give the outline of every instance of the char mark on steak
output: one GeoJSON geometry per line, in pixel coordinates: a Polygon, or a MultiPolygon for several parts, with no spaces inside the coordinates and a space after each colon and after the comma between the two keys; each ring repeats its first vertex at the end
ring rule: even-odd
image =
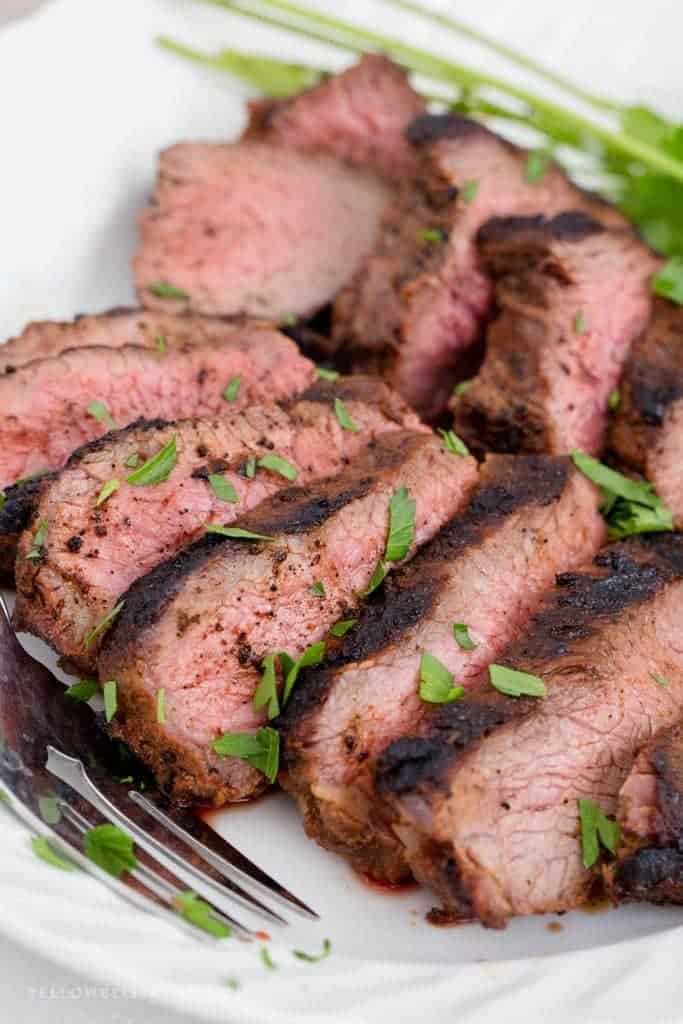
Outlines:
{"type": "Polygon", "coordinates": [[[0,509],[0,581],[5,577],[11,582],[13,576],[17,542],[21,533],[29,524],[36,508],[41,490],[53,478],[53,474],[47,474],[27,479],[6,488],[1,492],[0,509]]]}
{"type": "Polygon", "coordinates": [[[258,100],[250,103],[250,121],[244,137],[266,140],[298,150],[330,153],[345,162],[372,170],[386,178],[400,180],[413,166],[416,156],[404,137],[404,130],[425,108],[424,100],[411,87],[404,71],[387,58],[376,54],[364,55],[355,65],[339,74],[327,77],[317,86],[286,100],[258,100]]]}
{"type": "MultiPolygon", "coordinates": [[[[373,781],[374,761],[392,740],[403,754],[401,736],[418,732],[429,708],[418,695],[420,660],[425,651],[440,660],[462,685],[474,687],[484,666],[521,630],[559,570],[580,564],[595,552],[604,539],[604,525],[599,514],[597,490],[564,458],[492,456],[485,462],[478,487],[463,514],[457,515],[419,555],[385,584],[385,590],[360,611],[358,625],[350,631],[324,668],[304,673],[280,722],[285,770],[281,781],[297,800],[304,815],[306,830],[323,845],[344,854],[356,867],[377,877],[396,881],[407,874],[405,851],[391,827],[391,810],[378,798],[373,781]],[[453,634],[453,623],[466,623],[476,649],[460,649],[453,634]]],[[[420,737],[405,741],[418,762],[429,751],[420,737]]]]}
{"type": "Polygon", "coordinates": [[[492,311],[492,289],[489,275],[481,263],[475,244],[478,229],[493,217],[538,215],[542,210],[549,218],[566,210],[577,210],[608,226],[625,227],[627,222],[612,208],[571,184],[561,170],[553,164],[540,182],[529,183],[524,175],[528,154],[478,124],[458,115],[421,115],[406,132],[416,151],[416,169],[405,179],[395,199],[387,206],[374,250],[335,304],[334,335],[339,345],[349,348],[357,366],[377,367],[421,414],[433,418],[444,410],[455,382],[470,372],[461,362],[480,337],[492,311]]]}
{"type": "MultiPolygon", "coordinates": [[[[338,473],[381,433],[402,429],[420,430],[419,422],[403,401],[378,380],[361,377],[314,383],[305,393],[278,406],[254,406],[232,414],[227,403],[221,419],[198,419],[181,422],[140,421],[87,444],[73,454],[64,470],[36,493],[34,523],[48,522],[40,559],[29,558],[36,525],[24,532],[16,568],[17,592],[16,620],[87,672],[94,669],[98,644],[84,645],[84,639],[114,607],[119,595],[141,576],[203,534],[205,524],[214,519],[226,524],[247,512],[288,483],[279,473],[260,467],[250,476],[249,462],[275,453],[294,465],[299,485],[338,473]],[[127,483],[130,460],[140,465],[175,438],[178,460],[168,480],[146,488],[127,483]],[[341,398],[359,431],[343,430],[335,414],[336,400],[341,398]],[[102,505],[97,503],[105,482],[117,479],[120,487],[102,505]],[[230,502],[215,489],[216,477],[234,490],[230,502]]],[[[7,502],[0,514],[0,526],[16,529],[19,524],[12,512],[16,505],[9,491],[7,502]]],[[[34,510],[26,501],[26,515],[34,510]]]]}
{"type": "Polygon", "coordinates": [[[602,450],[609,400],[632,342],[647,324],[651,306],[649,281],[657,262],[630,229],[609,229],[585,211],[573,210],[550,216],[496,218],[483,225],[478,234],[481,260],[495,283],[498,314],[488,331],[486,356],[479,374],[453,402],[457,428],[476,448],[510,452],[525,451],[567,453],[578,447],[596,455],[602,450]]]}
{"type": "Polygon", "coordinates": [[[455,913],[471,912],[486,924],[500,927],[510,916],[572,909],[588,901],[600,884],[600,872],[583,866],[578,807],[580,798],[595,801],[607,815],[615,814],[618,795],[637,753],[653,733],[674,723],[683,711],[683,660],[674,642],[683,594],[683,537],[662,534],[643,539],[633,538],[604,550],[583,571],[561,573],[527,633],[495,658],[497,663],[544,679],[546,698],[508,697],[492,688],[485,677],[460,701],[436,710],[413,744],[393,744],[378,762],[376,785],[397,816],[395,828],[404,843],[414,875],[437,891],[447,909],[455,913]],[[668,686],[658,685],[655,676],[666,678],[668,686]]]}
{"type": "Polygon", "coordinates": [[[623,463],[645,475],[671,510],[678,526],[683,525],[683,473],[681,469],[680,455],[683,445],[683,311],[681,307],[663,299],[655,299],[652,320],[634,345],[623,375],[620,387],[620,404],[612,424],[608,441],[610,448],[623,463]]]}
{"type": "MultiPolygon", "coordinates": [[[[239,390],[229,408],[240,410],[254,403],[287,398],[305,389],[314,379],[314,365],[303,357],[292,342],[269,324],[258,322],[233,323],[197,317],[104,314],[81,321],[91,327],[98,338],[105,332],[125,331],[126,340],[115,348],[98,344],[65,350],[59,355],[29,362],[8,375],[0,376],[0,488],[34,473],[60,468],[78,446],[105,433],[112,424],[125,425],[140,417],[161,417],[169,420],[222,414],[228,407],[223,393],[231,379],[239,378],[239,390]],[[93,416],[87,409],[95,401],[101,406],[93,416]],[[158,325],[153,349],[148,339],[158,325]]],[[[88,335],[75,326],[83,344],[88,335]]]]}
{"type": "Polygon", "coordinates": [[[138,581],[126,594],[123,610],[104,642],[99,663],[100,677],[117,679],[120,711],[115,721],[116,732],[138,753],[176,798],[217,804],[246,798],[264,788],[265,778],[238,758],[220,758],[212,752],[212,741],[225,732],[250,732],[265,723],[265,712],[255,710],[252,701],[264,657],[282,650],[297,659],[309,645],[325,639],[331,626],[350,612],[367,588],[386,544],[390,501],[398,489],[405,486],[416,503],[414,536],[409,555],[433,536],[443,524],[464,505],[478,475],[475,460],[451,455],[433,435],[401,431],[382,435],[342,473],[328,481],[280,492],[238,521],[239,526],[273,539],[259,544],[208,535],[138,581]],[[156,722],[155,701],[159,688],[166,689],[167,724],[156,722]]]}

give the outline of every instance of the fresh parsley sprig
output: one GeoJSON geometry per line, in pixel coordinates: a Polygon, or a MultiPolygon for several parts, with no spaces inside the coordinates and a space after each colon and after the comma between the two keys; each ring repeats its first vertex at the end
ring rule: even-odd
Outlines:
{"type": "Polygon", "coordinates": [[[586,476],[599,487],[603,496],[602,513],[608,523],[608,536],[610,540],[617,540],[636,534],[672,531],[674,526],[672,512],[657,495],[649,482],[633,480],[608,467],[596,459],[579,450],[575,450],[572,456],[574,464],[586,476]]]}

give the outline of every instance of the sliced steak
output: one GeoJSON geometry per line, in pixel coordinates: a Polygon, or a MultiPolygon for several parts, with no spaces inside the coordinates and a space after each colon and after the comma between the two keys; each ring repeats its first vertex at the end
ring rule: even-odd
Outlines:
{"type": "Polygon", "coordinates": [[[239,526],[274,539],[261,544],[208,535],[133,585],[126,595],[123,610],[103,644],[99,667],[101,679],[117,679],[120,711],[115,720],[116,732],[147,762],[159,780],[178,798],[221,803],[245,798],[262,789],[266,780],[257,770],[237,758],[221,758],[212,752],[212,741],[225,732],[249,732],[264,724],[264,713],[254,711],[252,700],[265,655],[284,650],[297,659],[309,645],[322,640],[336,620],[344,617],[367,587],[386,544],[390,498],[401,487],[406,487],[416,503],[415,533],[410,553],[431,538],[465,502],[478,474],[474,459],[451,456],[436,437],[412,432],[398,432],[382,435],[341,474],[329,481],[279,492],[241,520],[239,526]],[[156,719],[156,696],[161,687],[166,690],[167,722],[161,726],[156,719]],[[311,589],[322,582],[323,594],[311,589]]]}
{"type": "Polygon", "coordinates": [[[0,491],[0,582],[4,576],[13,578],[14,564],[19,536],[29,524],[38,502],[42,488],[55,474],[45,474],[21,481],[0,491]]]}
{"type": "Polygon", "coordinates": [[[609,446],[624,463],[644,474],[672,511],[677,525],[683,525],[683,471],[680,454],[683,449],[683,308],[663,299],[655,299],[651,322],[633,347],[623,375],[620,390],[620,402],[609,436],[609,446]]]}
{"type": "Polygon", "coordinates": [[[168,331],[163,352],[129,344],[116,348],[89,347],[67,350],[57,356],[33,361],[0,378],[0,488],[26,475],[61,467],[76,447],[105,433],[111,422],[126,424],[141,416],[172,419],[215,415],[228,409],[222,394],[230,380],[239,376],[242,382],[232,408],[241,409],[253,403],[285,398],[304,389],[314,378],[314,364],[301,356],[295,344],[270,325],[258,322],[239,324],[200,321],[201,339],[186,340],[184,324],[178,340],[168,331]],[[86,410],[93,401],[103,403],[109,416],[97,418],[86,410]]]}
{"type": "Polygon", "coordinates": [[[294,795],[304,815],[306,830],[323,845],[344,854],[360,870],[395,882],[407,873],[404,850],[390,826],[390,819],[373,790],[374,760],[393,739],[415,731],[430,708],[418,696],[420,657],[426,651],[443,662],[459,682],[468,685],[528,621],[542,594],[562,567],[574,566],[592,555],[603,541],[605,529],[598,511],[598,491],[563,458],[492,456],[484,463],[479,486],[465,512],[452,520],[415,560],[392,576],[381,595],[360,613],[360,619],[326,669],[307,671],[300,680],[280,722],[284,752],[282,784],[294,795]],[[467,623],[475,649],[460,649],[453,634],[453,623],[467,623]]]}
{"type": "MultiPolygon", "coordinates": [[[[680,721],[672,727],[661,732],[641,750],[619,794],[618,817],[622,834],[620,861],[616,874],[616,890],[619,895],[661,903],[683,903],[683,726],[680,721]]],[[[669,681],[661,678],[661,685],[667,685],[669,681]]]]}
{"type": "Polygon", "coordinates": [[[338,344],[350,347],[358,365],[377,367],[417,410],[430,418],[443,411],[455,382],[464,372],[458,358],[478,339],[491,312],[492,289],[489,277],[481,265],[474,241],[478,230],[490,218],[514,213],[531,215],[543,211],[549,216],[567,209],[581,209],[604,223],[624,225],[625,221],[613,209],[577,189],[556,166],[551,166],[541,180],[531,184],[525,177],[526,154],[477,123],[455,115],[422,115],[407,129],[407,135],[419,158],[415,173],[406,179],[395,200],[387,207],[374,251],[335,305],[334,332],[338,344]]]}
{"type": "Polygon", "coordinates": [[[140,216],[141,245],[133,266],[139,299],[143,305],[166,310],[190,309],[210,315],[248,314],[282,321],[289,315],[309,315],[325,305],[350,278],[371,249],[388,194],[388,186],[372,172],[346,165],[327,154],[308,154],[265,142],[241,142],[233,144],[187,143],[175,145],[162,153],[154,201],[140,216]],[[157,288],[159,283],[171,283],[178,291],[173,299],[157,288]]]}
{"type": "Polygon", "coordinates": [[[651,306],[649,281],[658,263],[630,229],[607,230],[598,221],[582,212],[572,211],[552,217],[512,217],[490,220],[478,233],[482,261],[496,283],[497,318],[488,330],[486,359],[478,375],[454,401],[457,429],[480,448],[509,452],[525,451],[567,453],[578,447],[596,455],[602,449],[607,418],[608,397],[616,385],[631,344],[647,324],[651,306]]]}
{"type": "Polygon", "coordinates": [[[58,651],[86,669],[93,670],[97,653],[96,642],[84,647],[84,639],[115,605],[119,595],[141,576],[203,534],[206,522],[230,523],[284,486],[290,486],[282,475],[266,468],[250,469],[248,461],[275,453],[295,467],[298,485],[337,473],[380,433],[403,428],[420,429],[417,419],[401,400],[375,379],[359,377],[335,382],[320,382],[285,407],[257,406],[217,419],[190,420],[178,423],[141,421],[88,444],[73,454],[64,470],[41,490],[32,528],[26,531],[20,543],[16,571],[17,599],[15,617],[21,628],[42,637],[58,651]],[[127,464],[136,455],[140,465],[175,437],[178,462],[167,480],[154,486],[135,486],[125,482],[132,471],[127,464]],[[343,430],[335,414],[335,399],[342,400],[359,431],[343,430]],[[209,478],[217,475],[232,485],[234,502],[226,502],[214,490],[209,478]],[[38,522],[48,523],[40,559],[29,558],[38,522]],[[113,478],[121,482],[117,491],[101,505],[96,504],[104,484],[113,478]]]}
{"type": "Polygon", "coordinates": [[[246,132],[246,138],[265,138],[278,144],[302,150],[328,152],[349,163],[371,169],[390,179],[399,179],[413,166],[415,155],[404,136],[404,129],[425,107],[424,100],[411,87],[404,71],[386,57],[370,53],[342,73],[324,78],[320,84],[286,100],[259,100],[250,104],[250,122],[246,132]]]}
{"type": "Polygon", "coordinates": [[[632,539],[606,549],[584,571],[561,574],[526,635],[514,643],[497,659],[500,664],[543,678],[548,693],[544,699],[506,697],[481,680],[473,693],[437,712],[421,736],[396,742],[380,758],[376,782],[401,819],[395,830],[402,836],[413,873],[437,892],[450,912],[475,916],[488,925],[500,926],[511,916],[573,909],[589,900],[600,883],[600,874],[583,866],[578,809],[578,799],[591,799],[609,816],[616,811],[618,794],[639,749],[659,730],[676,722],[683,709],[683,659],[677,639],[683,590],[683,537],[662,533],[646,539],[632,539]],[[666,677],[670,686],[658,685],[653,675],[666,677]]]}

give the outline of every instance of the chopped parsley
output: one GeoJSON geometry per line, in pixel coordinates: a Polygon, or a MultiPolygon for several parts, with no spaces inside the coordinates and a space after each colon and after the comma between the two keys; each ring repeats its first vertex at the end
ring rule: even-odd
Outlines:
{"type": "Polygon", "coordinates": [[[214,741],[212,745],[214,752],[221,756],[233,756],[245,761],[254,768],[263,773],[270,782],[274,783],[277,776],[279,765],[279,735],[273,728],[266,726],[258,730],[255,734],[243,733],[226,733],[214,741]]]}
{"type": "Polygon", "coordinates": [[[162,299],[183,300],[188,300],[190,296],[186,291],[174,285],[167,282],[159,281],[161,282],[153,282],[147,285],[147,290],[157,297],[162,299]]]}
{"type": "Polygon", "coordinates": [[[425,651],[421,656],[420,670],[419,697],[427,703],[449,703],[462,697],[465,691],[463,687],[454,685],[454,677],[440,660],[425,651]]]}
{"type": "Polygon", "coordinates": [[[285,676],[282,704],[286,704],[302,668],[317,666],[325,659],[326,645],[323,640],[307,647],[300,657],[294,661],[286,652],[280,652],[279,657],[285,676]]]}
{"type": "Polygon", "coordinates": [[[610,393],[607,401],[608,409],[613,412],[618,410],[621,401],[621,397],[619,389],[615,387],[610,393]]]}
{"type": "Polygon", "coordinates": [[[256,471],[256,457],[250,457],[247,461],[245,465],[244,472],[247,479],[253,479],[255,475],[256,471]]]}
{"type": "Polygon", "coordinates": [[[156,719],[159,724],[165,724],[167,720],[166,691],[164,688],[160,688],[157,692],[156,703],[156,719]]]}
{"type": "Polygon", "coordinates": [[[291,462],[274,453],[270,453],[258,459],[256,465],[260,468],[267,469],[278,474],[289,481],[295,481],[298,475],[298,470],[291,462]]]}
{"type": "Polygon", "coordinates": [[[598,859],[601,845],[614,855],[618,847],[620,836],[620,828],[618,823],[608,818],[599,806],[593,801],[589,799],[579,799],[578,803],[581,829],[582,855],[584,867],[589,868],[593,866],[598,859]]]}
{"type": "Polygon", "coordinates": [[[86,408],[87,413],[108,429],[106,430],[112,430],[116,429],[116,425],[105,403],[99,400],[94,400],[86,408]]]}
{"type": "Polygon", "coordinates": [[[315,366],[315,375],[317,380],[335,381],[340,377],[340,373],[338,371],[329,369],[321,366],[315,366]]]}
{"type": "Polygon", "coordinates": [[[469,387],[473,383],[472,379],[468,379],[458,382],[454,387],[452,393],[453,397],[458,397],[462,395],[469,387]]]}
{"type": "Polygon", "coordinates": [[[160,333],[155,338],[155,344],[159,353],[164,356],[167,353],[168,347],[167,339],[165,335],[160,333]]]}
{"type": "Polygon", "coordinates": [[[0,511],[2,510],[6,502],[6,495],[4,490],[0,490],[0,511]]]}
{"type": "Polygon", "coordinates": [[[83,679],[65,689],[65,696],[77,701],[86,702],[90,700],[100,689],[100,685],[97,680],[89,679],[83,679]]]}
{"type": "Polygon", "coordinates": [[[110,722],[116,714],[118,708],[117,683],[115,680],[105,681],[102,687],[104,702],[104,708],[106,721],[110,722]]]}
{"type": "Polygon", "coordinates": [[[343,429],[355,433],[360,432],[360,428],[351,417],[344,402],[337,396],[334,403],[334,409],[337,420],[343,429]]]}
{"type": "Polygon", "coordinates": [[[260,956],[263,963],[266,968],[270,970],[274,970],[278,969],[278,965],[274,962],[269,951],[268,947],[262,946],[260,952],[260,956]]]}
{"type": "Polygon", "coordinates": [[[325,587],[323,581],[320,580],[313,584],[309,591],[312,595],[317,597],[324,598],[326,595],[325,587]]]}
{"type": "Polygon", "coordinates": [[[391,498],[389,505],[389,515],[390,519],[389,530],[385,552],[385,559],[389,562],[400,562],[408,553],[414,540],[416,503],[410,496],[408,490],[405,486],[398,489],[391,498]]]}
{"type": "Polygon", "coordinates": [[[278,690],[278,684],[275,665],[278,655],[270,654],[263,659],[262,666],[262,675],[253,697],[253,708],[258,711],[267,706],[268,719],[274,718],[279,714],[280,708],[278,690]]]}
{"type": "Polygon", "coordinates": [[[31,848],[36,856],[53,867],[70,872],[79,870],[78,865],[71,861],[53,846],[51,844],[48,838],[44,836],[31,838],[31,848]]]}
{"type": "Polygon", "coordinates": [[[253,708],[258,711],[266,707],[269,719],[276,717],[280,711],[280,705],[277,669],[281,670],[284,680],[282,691],[282,706],[286,703],[297,680],[301,669],[319,664],[324,660],[326,647],[325,642],[321,641],[307,648],[297,660],[286,652],[271,653],[264,658],[262,664],[262,675],[253,697],[253,708]]]}
{"type": "Polygon", "coordinates": [[[673,517],[671,511],[655,493],[650,482],[633,480],[613,470],[580,450],[575,450],[572,455],[574,463],[580,471],[601,488],[604,500],[601,510],[607,522],[609,540],[616,540],[635,534],[673,530],[673,517]]]}
{"type": "Polygon", "coordinates": [[[228,383],[222,394],[223,398],[228,402],[233,402],[237,400],[240,391],[242,380],[240,376],[233,376],[228,383]]]}
{"type": "Polygon", "coordinates": [[[85,851],[87,856],[101,868],[116,877],[120,877],[124,872],[133,870],[137,864],[137,859],[134,850],[134,843],[133,838],[113,824],[107,823],[90,828],[85,837],[85,851]]]}
{"type": "Polygon", "coordinates": [[[294,957],[304,962],[315,964],[320,962],[328,957],[330,954],[332,946],[330,940],[326,938],[323,941],[321,954],[310,954],[304,951],[296,949],[292,951],[294,957]]]}
{"type": "Polygon", "coordinates": [[[240,989],[241,983],[239,979],[235,977],[231,977],[226,980],[225,985],[230,989],[235,991],[240,989]]]}
{"type": "Polygon", "coordinates": [[[469,456],[469,450],[465,444],[454,431],[450,430],[439,429],[439,433],[443,440],[444,446],[448,452],[460,456],[469,456]]]}
{"type": "Polygon", "coordinates": [[[139,464],[140,458],[138,453],[134,451],[125,461],[126,467],[131,468],[137,468],[139,464]]]}
{"type": "Polygon", "coordinates": [[[668,687],[670,684],[668,680],[664,677],[657,674],[658,673],[651,672],[650,675],[656,684],[663,687],[668,687]]]}
{"type": "Polygon", "coordinates": [[[464,650],[471,650],[476,649],[478,645],[471,639],[467,625],[463,623],[454,623],[453,628],[455,639],[459,647],[464,650]]]}
{"type": "Polygon", "coordinates": [[[160,484],[168,479],[177,463],[177,444],[175,435],[171,440],[141,466],[127,477],[127,482],[134,486],[151,486],[160,484]]]}
{"type": "Polygon", "coordinates": [[[297,315],[290,313],[285,316],[282,322],[284,326],[289,327],[295,327],[299,323],[299,319],[297,315]]]}
{"type": "Polygon", "coordinates": [[[348,620],[341,620],[334,624],[329,631],[331,635],[337,638],[343,638],[357,623],[359,619],[350,619],[348,620]]]}
{"type": "Polygon", "coordinates": [[[215,910],[195,893],[190,890],[179,894],[174,897],[173,904],[178,911],[185,919],[196,927],[219,939],[231,937],[232,933],[231,927],[220,918],[215,910]]]}
{"type": "Polygon", "coordinates": [[[117,479],[110,479],[104,483],[97,497],[95,505],[98,507],[105,503],[120,487],[120,481],[117,479]]]}
{"type": "Polygon", "coordinates": [[[491,664],[489,668],[489,678],[492,686],[500,692],[508,696],[515,697],[526,696],[544,698],[547,692],[545,684],[541,678],[531,674],[515,670],[503,665],[491,664]]]}
{"type": "Polygon", "coordinates": [[[235,488],[231,481],[219,474],[209,474],[208,481],[217,498],[223,502],[234,503],[239,503],[239,498],[235,488]]]}
{"type": "Polygon", "coordinates": [[[92,630],[87,633],[84,638],[84,645],[87,649],[106,632],[121,611],[125,602],[121,601],[106,615],[94,626],[92,630]]]}
{"type": "Polygon", "coordinates": [[[465,203],[469,204],[476,198],[479,188],[479,182],[474,179],[469,179],[465,183],[460,191],[460,196],[465,203]]]}
{"type": "Polygon", "coordinates": [[[46,540],[49,526],[48,520],[42,518],[38,524],[35,532],[33,536],[31,548],[26,557],[29,560],[39,560],[42,558],[44,545],[46,540]]]}
{"type": "Polygon", "coordinates": [[[526,181],[531,184],[535,184],[543,180],[550,166],[552,158],[550,153],[545,150],[534,150],[529,153],[525,166],[524,175],[526,181]]]}
{"type": "Polygon", "coordinates": [[[235,539],[254,541],[274,541],[274,537],[257,533],[238,527],[227,527],[216,524],[208,524],[205,528],[206,533],[215,534],[235,539]]]}
{"type": "Polygon", "coordinates": [[[430,243],[439,243],[445,241],[447,238],[447,234],[442,229],[429,228],[418,231],[417,236],[419,241],[430,243]]]}
{"type": "Polygon", "coordinates": [[[380,559],[374,571],[366,589],[361,596],[366,597],[372,594],[383,582],[389,572],[389,568],[384,560],[380,559]]]}
{"type": "Polygon", "coordinates": [[[652,280],[652,290],[659,295],[665,297],[678,304],[683,306],[683,258],[675,257],[670,259],[652,280]]]}
{"type": "Polygon", "coordinates": [[[580,311],[575,315],[574,322],[574,330],[576,334],[581,335],[585,332],[586,326],[584,313],[580,311]]]}

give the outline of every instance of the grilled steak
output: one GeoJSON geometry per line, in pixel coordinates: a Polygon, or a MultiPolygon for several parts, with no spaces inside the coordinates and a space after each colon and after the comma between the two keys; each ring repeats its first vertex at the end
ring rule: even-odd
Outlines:
{"type": "Polygon", "coordinates": [[[133,262],[138,295],[143,305],[166,310],[191,309],[202,313],[224,315],[247,314],[282,320],[290,314],[307,315],[325,305],[352,276],[372,246],[389,188],[372,172],[346,165],[327,154],[307,154],[270,143],[242,142],[234,144],[188,143],[176,145],[162,153],[154,202],[140,215],[141,246],[133,262]],[[158,283],[170,282],[179,292],[171,299],[158,283]]]}
{"type": "Polygon", "coordinates": [[[379,759],[376,785],[401,817],[396,829],[403,838],[413,873],[436,890],[450,911],[474,915],[488,925],[501,926],[509,916],[573,909],[591,898],[600,876],[583,866],[577,800],[584,798],[596,802],[607,815],[615,812],[618,794],[637,752],[655,731],[675,723],[683,708],[683,658],[676,640],[683,592],[683,537],[662,533],[643,540],[634,538],[604,550],[586,570],[561,574],[525,637],[513,643],[498,660],[502,665],[543,678],[548,693],[545,699],[503,696],[482,679],[471,694],[437,712],[421,736],[395,742],[379,759]],[[670,686],[658,685],[653,675],[666,677],[670,686]]]}
{"type": "Polygon", "coordinates": [[[29,525],[43,485],[53,478],[53,474],[47,474],[22,481],[0,492],[0,583],[4,575],[12,578],[19,534],[29,525]]]}
{"type": "Polygon", "coordinates": [[[371,169],[388,178],[400,179],[414,164],[414,153],[404,137],[404,129],[425,107],[424,101],[409,85],[405,72],[385,57],[373,54],[364,56],[354,65],[342,73],[326,78],[317,86],[286,100],[257,100],[250,105],[250,121],[246,134],[247,138],[265,138],[282,145],[303,150],[328,152],[349,163],[371,169]]]}
{"type": "Polygon", "coordinates": [[[603,444],[609,394],[616,385],[631,343],[647,323],[651,305],[648,283],[657,262],[629,229],[606,230],[597,220],[574,210],[548,219],[544,217],[494,219],[478,232],[483,262],[495,281],[499,314],[488,331],[486,359],[476,379],[454,400],[457,429],[479,447],[508,452],[525,451],[567,453],[577,447],[598,454],[603,444]]]}
{"type": "Polygon", "coordinates": [[[250,732],[264,723],[264,713],[254,711],[252,700],[265,655],[284,650],[297,659],[308,646],[323,639],[334,622],[345,615],[368,586],[386,543],[390,497],[405,486],[416,503],[415,532],[410,553],[430,538],[465,502],[478,474],[474,459],[451,456],[436,437],[412,432],[394,432],[379,437],[346,471],[329,481],[282,491],[238,521],[240,527],[274,538],[261,544],[208,535],[134,584],[125,597],[124,609],[104,641],[99,666],[101,678],[118,680],[119,712],[114,722],[116,731],[150,766],[161,783],[178,798],[217,803],[246,798],[264,787],[264,776],[241,759],[217,757],[210,744],[224,732],[250,732]],[[167,722],[162,726],[156,719],[156,695],[162,687],[166,690],[167,722]]]}
{"type": "Polygon", "coordinates": [[[479,485],[465,513],[453,519],[417,557],[386,582],[383,594],[361,612],[358,626],[347,635],[340,650],[324,669],[307,671],[301,678],[281,721],[285,772],[281,783],[295,796],[303,812],[307,832],[324,845],[346,855],[362,872],[395,881],[407,872],[403,850],[373,789],[373,768],[376,757],[393,739],[416,730],[429,708],[418,696],[420,660],[425,651],[436,657],[467,687],[527,622],[541,595],[560,568],[577,565],[595,552],[605,536],[596,491],[564,458],[491,456],[484,465],[479,485]],[[453,623],[467,623],[475,649],[461,649],[453,636],[453,623]]]}
{"type": "Polygon", "coordinates": [[[205,524],[213,520],[229,523],[287,484],[285,477],[261,466],[249,477],[249,460],[277,453],[296,468],[298,485],[339,472],[370,441],[383,432],[403,428],[420,429],[417,419],[401,400],[375,379],[359,377],[332,383],[320,381],[287,407],[257,406],[217,419],[190,420],[178,423],[141,421],[84,446],[72,455],[65,469],[42,489],[32,528],[22,536],[16,568],[17,600],[15,615],[22,628],[38,635],[82,667],[92,671],[97,653],[96,642],[85,648],[84,639],[113,608],[119,595],[141,576],[204,533],[205,524]],[[148,487],[127,484],[129,459],[136,457],[141,464],[175,437],[178,455],[176,466],[167,481],[148,487]],[[342,429],[334,413],[335,399],[341,399],[359,429],[356,433],[342,429]],[[34,542],[36,523],[49,523],[39,559],[28,558],[34,542]],[[232,502],[228,502],[213,490],[216,475],[233,487],[232,502]],[[120,481],[119,489],[103,503],[96,504],[104,484],[113,478],[120,481]]]}
{"type": "Polygon", "coordinates": [[[683,447],[683,308],[663,299],[655,299],[652,321],[634,346],[622,379],[620,391],[620,404],[609,435],[609,445],[622,461],[643,473],[673,512],[677,525],[683,525],[683,473],[679,456],[683,447]]]}
{"type": "Polygon", "coordinates": [[[104,434],[112,422],[125,425],[139,416],[177,418],[217,414],[228,409],[222,394],[231,379],[239,376],[242,382],[233,407],[240,410],[253,402],[283,399],[305,388],[313,380],[314,365],[300,355],[294,343],[265,323],[230,324],[225,322],[196,320],[196,336],[188,341],[185,328],[194,322],[185,320],[178,337],[169,330],[164,334],[163,352],[128,343],[114,349],[100,346],[71,349],[57,356],[30,362],[0,377],[0,488],[30,474],[62,466],[75,447],[104,434]],[[105,404],[97,418],[86,409],[94,401],[105,404]]]}
{"type": "Polygon", "coordinates": [[[407,178],[396,199],[387,207],[374,251],[335,305],[334,332],[338,343],[351,347],[358,365],[377,367],[421,414],[433,417],[444,409],[459,372],[459,357],[478,339],[491,308],[492,288],[475,249],[475,237],[480,226],[495,215],[546,213],[551,216],[566,209],[582,209],[604,223],[626,223],[614,210],[575,188],[558,168],[552,166],[541,180],[532,184],[524,178],[527,155],[475,122],[455,115],[422,115],[406,131],[420,158],[415,173],[407,178]]]}

